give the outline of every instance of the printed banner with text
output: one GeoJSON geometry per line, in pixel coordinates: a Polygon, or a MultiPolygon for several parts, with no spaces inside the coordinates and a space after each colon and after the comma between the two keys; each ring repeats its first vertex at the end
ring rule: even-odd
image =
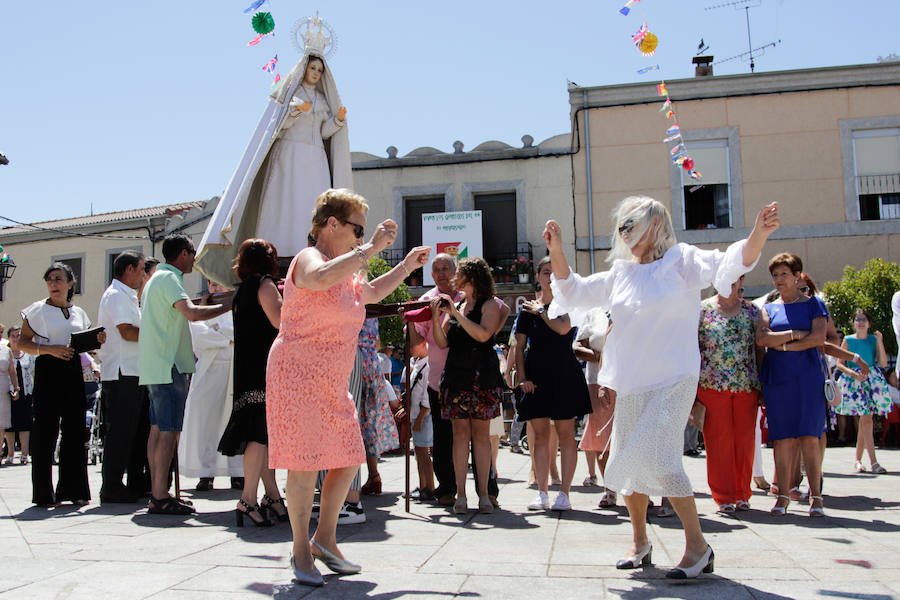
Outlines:
{"type": "Polygon", "coordinates": [[[431,275],[431,261],[436,254],[445,253],[453,255],[458,259],[469,257],[479,257],[483,255],[482,232],[482,210],[422,214],[422,244],[433,248],[428,265],[424,269],[423,285],[430,286],[435,284],[431,275]]]}

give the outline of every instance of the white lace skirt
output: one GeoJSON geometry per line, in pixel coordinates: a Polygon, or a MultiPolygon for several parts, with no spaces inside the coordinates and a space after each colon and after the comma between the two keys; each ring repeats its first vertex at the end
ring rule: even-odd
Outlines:
{"type": "Polygon", "coordinates": [[[698,376],[690,376],[671,385],[658,389],[636,394],[617,396],[613,422],[610,460],[603,480],[607,487],[625,495],[635,492],[652,496],[685,497],[693,495],[692,486],[682,466],[684,431],[697,390],[698,376]]]}

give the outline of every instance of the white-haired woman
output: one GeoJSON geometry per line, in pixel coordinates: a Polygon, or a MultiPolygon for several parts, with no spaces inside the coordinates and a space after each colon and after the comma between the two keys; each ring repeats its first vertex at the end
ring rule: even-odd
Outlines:
{"type": "Polygon", "coordinates": [[[685,529],[686,549],[678,565],[667,573],[667,578],[682,579],[713,571],[714,555],[702,534],[690,483],[681,463],[684,427],[697,391],[700,356],[696,337],[701,290],[713,284],[720,293],[728,293],[733,282],[755,266],[767,237],[779,226],[777,202],[761,209],[750,237],[730,245],[725,253],[677,243],[668,210],[653,198],[634,196],[621,201],[613,212],[613,246],[607,260],[613,264],[608,271],[583,277],[571,271],[563,250],[560,226],[553,220],[547,222],[543,236],[549,250],[554,273],[553,283],[554,299],[550,315],[599,307],[610,312],[614,325],[607,338],[599,381],[617,392],[610,461],[605,474],[606,486],[623,494],[633,527],[633,544],[616,568],[627,569],[650,563],[652,547],[646,533],[646,513],[649,495],[668,496],[685,529]]]}

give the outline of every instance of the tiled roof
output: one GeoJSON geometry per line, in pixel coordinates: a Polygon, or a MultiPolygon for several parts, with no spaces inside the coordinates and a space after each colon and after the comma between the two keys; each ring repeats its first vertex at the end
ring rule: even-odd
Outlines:
{"type": "Polygon", "coordinates": [[[68,218],[32,223],[35,227],[15,225],[8,227],[0,227],[0,236],[32,232],[41,229],[68,229],[99,224],[138,219],[171,216],[193,208],[202,206],[204,202],[194,201],[160,206],[102,213],[86,216],[68,218]]]}

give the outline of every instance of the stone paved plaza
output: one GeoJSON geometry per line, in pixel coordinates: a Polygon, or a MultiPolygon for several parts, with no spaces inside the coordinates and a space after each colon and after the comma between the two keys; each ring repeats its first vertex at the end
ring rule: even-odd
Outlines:
{"type": "MultiPolygon", "coordinates": [[[[0,467],[0,599],[143,599],[176,600],[280,598],[285,599],[505,598],[558,600],[565,598],[658,598],[709,599],[854,598],[883,600],[900,597],[900,494],[898,474],[876,476],[852,473],[852,448],[829,449],[826,458],[826,519],[808,519],[806,504],[791,504],[788,517],[772,518],[767,512],[774,501],[755,492],[752,511],[727,517],[717,514],[706,483],[704,458],[684,459],[695,488],[703,527],[716,554],[716,574],[688,582],[665,581],[664,571],[681,557],[683,539],[677,518],[649,518],[655,566],[637,571],[617,571],[613,565],[629,544],[630,528],[623,509],[598,510],[600,489],[579,486],[587,471],[581,455],[571,498],[575,510],[565,513],[530,513],[524,508],[536,493],[525,486],[530,459],[501,449],[499,461],[502,509],[489,516],[471,513],[461,518],[435,506],[414,504],[410,515],[402,510],[403,457],[386,458],[381,465],[385,494],[365,499],[367,523],[339,527],[338,536],[345,556],[364,565],[362,574],[347,577],[327,576],[325,587],[313,589],[292,585],[288,561],[290,530],[285,522],[270,528],[235,528],[233,511],[238,493],[223,488],[203,495],[192,492],[196,480],[181,480],[200,513],[189,518],[151,515],[124,505],[63,506],[49,511],[30,506],[30,466],[0,467]]],[[[879,461],[894,473],[900,472],[900,450],[879,450],[879,461]]],[[[94,498],[100,489],[99,467],[89,467],[94,498]]],[[[772,450],[765,451],[767,475],[772,472],[772,450]]],[[[215,484],[224,488],[228,479],[218,478],[215,484]]]]}

